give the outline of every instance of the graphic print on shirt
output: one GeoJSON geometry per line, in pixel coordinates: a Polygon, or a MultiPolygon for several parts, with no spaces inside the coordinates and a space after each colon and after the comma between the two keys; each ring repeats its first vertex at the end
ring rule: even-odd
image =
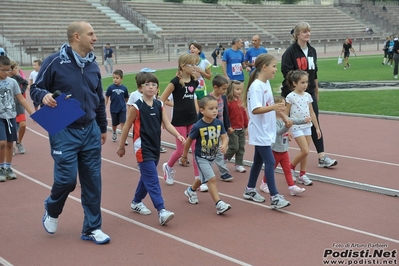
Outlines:
{"type": "Polygon", "coordinates": [[[187,86],[183,87],[185,88],[185,93],[182,98],[182,99],[186,99],[186,98],[190,99],[194,99],[194,94],[195,88],[192,86],[187,86]]]}
{"type": "Polygon", "coordinates": [[[13,98],[13,94],[12,94],[10,89],[9,89],[11,86],[10,82],[6,80],[0,82],[0,116],[3,117],[3,115],[14,111],[15,109],[15,103],[13,98]]]}
{"type": "Polygon", "coordinates": [[[216,125],[218,126],[209,126],[203,127],[199,129],[199,133],[201,140],[201,158],[203,158],[209,160],[214,160],[218,151],[219,147],[219,139],[221,132],[221,125],[216,125]]]}
{"type": "Polygon", "coordinates": [[[313,57],[301,57],[296,59],[298,67],[298,69],[305,71],[308,70],[315,70],[315,66],[314,59],[313,57]]]}

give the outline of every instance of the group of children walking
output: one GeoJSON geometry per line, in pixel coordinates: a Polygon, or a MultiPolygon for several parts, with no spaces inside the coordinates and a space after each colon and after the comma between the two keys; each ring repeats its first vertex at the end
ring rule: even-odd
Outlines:
{"type": "Polygon", "coordinates": [[[269,54],[262,54],[258,56],[246,90],[244,90],[242,82],[228,79],[221,75],[216,75],[212,81],[213,90],[207,95],[202,86],[200,93],[196,94],[196,88],[200,86],[198,79],[199,73],[206,72],[207,63],[204,69],[199,68],[201,60],[198,55],[201,51],[195,46],[195,53],[185,54],[179,57],[177,74],[170,82],[158,100],[159,82],[153,73],[138,73],[136,77],[137,87],[143,96],[136,100],[128,110],[128,116],[122,132],[117,153],[120,157],[125,156],[125,143],[130,129],[133,124],[133,143],[135,155],[140,168],[141,176],[131,206],[132,210],[147,216],[152,212],[141,202],[148,193],[158,213],[160,224],[164,225],[174,217],[174,213],[165,209],[158,178],[157,167],[160,157],[161,126],[176,138],[176,149],[162,166],[165,183],[173,186],[176,172],[173,168],[177,161],[184,166],[193,165],[194,181],[184,192],[190,204],[199,204],[197,191],[208,191],[214,201],[217,214],[222,214],[231,209],[231,205],[221,200],[217,188],[216,175],[212,167],[215,161],[220,173],[219,177],[223,181],[230,181],[234,180],[225,164],[235,156],[235,172],[246,173],[243,163],[245,148],[246,136],[249,135],[249,144],[256,147],[247,185],[244,189],[243,197],[257,202],[264,202],[266,198],[259,194],[256,185],[263,164],[265,173],[260,187],[261,191],[270,194],[272,208],[278,209],[291,205],[278,191],[275,183],[274,170],[280,162],[284,172],[289,191],[292,196],[303,193],[305,189],[295,185],[295,181],[306,186],[312,185],[312,181],[306,176],[306,166],[311,136],[310,127],[314,125],[320,139],[321,133],[312,106],[312,97],[305,91],[308,83],[308,74],[300,70],[292,71],[286,76],[292,91],[285,100],[282,96],[273,97],[269,80],[275,77],[277,60],[269,54]],[[288,154],[289,129],[301,150],[291,162],[288,154]],[[173,96],[172,120],[170,122],[164,111],[163,103],[168,101],[173,96]],[[298,164],[300,169],[299,176],[295,177],[295,169],[298,164]],[[187,159],[190,147],[192,152],[191,162],[187,159]]]}

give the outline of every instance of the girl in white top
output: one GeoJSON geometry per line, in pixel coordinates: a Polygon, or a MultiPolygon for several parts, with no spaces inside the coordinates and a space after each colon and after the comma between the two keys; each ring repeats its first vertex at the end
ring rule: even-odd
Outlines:
{"type": "Polygon", "coordinates": [[[200,57],[200,55],[202,51],[202,46],[195,42],[191,42],[189,46],[190,53],[197,55],[199,57],[199,61],[195,68],[196,70],[196,77],[199,83],[198,87],[197,87],[195,92],[198,101],[202,99],[203,97],[207,95],[207,90],[206,86],[205,79],[210,80],[212,76],[211,70],[212,64],[206,59],[200,57]]]}
{"type": "Polygon", "coordinates": [[[283,208],[290,205],[289,201],[285,200],[283,196],[279,194],[275,184],[274,169],[275,162],[271,147],[276,137],[276,112],[288,126],[291,122],[283,113],[285,109],[284,103],[274,104],[274,101],[269,79],[273,78],[277,70],[276,66],[278,61],[270,54],[260,54],[255,61],[255,69],[251,74],[247,89],[244,93],[244,98],[243,103],[247,110],[249,117],[248,131],[249,139],[249,144],[255,146],[253,164],[251,168],[248,183],[243,195],[245,199],[250,199],[257,202],[264,202],[265,198],[258,193],[256,189],[256,183],[263,164],[265,165],[265,174],[271,197],[271,208],[283,208]]]}
{"type": "Polygon", "coordinates": [[[293,125],[292,130],[292,134],[296,141],[300,149],[300,151],[291,162],[291,170],[294,181],[295,179],[295,168],[297,164],[300,164],[300,172],[298,182],[307,186],[313,184],[311,180],[306,176],[307,156],[309,152],[309,147],[311,140],[311,128],[313,123],[316,130],[318,139],[321,139],[321,132],[312,105],[313,100],[311,95],[306,92],[308,85],[308,73],[301,70],[295,70],[288,72],[287,77],[288,86],[291,88],[292,92],[286,96],[286,107],[285,114],[295,119],[304,119],[310,116],[312,119],[312,123],[309,123],[300,125],[293,125]]]}

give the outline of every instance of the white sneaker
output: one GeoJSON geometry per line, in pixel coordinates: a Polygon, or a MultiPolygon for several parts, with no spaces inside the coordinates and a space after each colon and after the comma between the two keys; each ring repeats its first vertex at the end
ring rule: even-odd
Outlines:
{"type": "Polygon", "coordinates": [[[16,143],[17,148],[19,153],[22,154],[26,153],[25,152],[24,145],[23,147],[22,143],[16,143]]]}
{"type": "Polygon", "coordinates": [[[172,168],[167,165],[167,163],[164,163],[163,166],[164,175],[164,179],[167,185],[173,185],[174,181],[174,176],[175,172],[172,168]]]}
{"type": "Polygon", "coordinates": [[[281,195],[278,194],[272,197],[271,198],[271,208],[276,209],[278,209],[286,207],[290,205],[290,202],[284,199],[285,198],[281,195]]]}
{"type": "Polygon", "coordinates": [[[247,189],[247,187],[244,191],[243,197],[246,199],[250,199],[256,202],[264,202],[265,200],[265,198],[259,194],[255,188],[251,189],[247,189]]]}
{"type": "Polygon", "coordinates": [[[172,219],[174,218],[174,213],[165,209],[163,209],[159,212],[158,217],[159,215],[159,221],[161,225],[165,225],[167,223],[172,219]]]}
{"type": "Polygon", "coordinates": [[[245,173],[246,171],[246,170],[243,166],[239,165],[235,165],[235,171],[239,172],[240,173],[245,173]]]}
{"type": "Polygon", "coordinates": [[[147,215],[151,214],[151,211],[145,206],[143,202],[137,203],[132,202],[131,204],[131,208],[133,211],[143,215],[147,215]]]}
{"type": "Polygon", "coordinates": [[[84,240],[88,240],[92,241],[96,244],[104,244],[109,242],[111,238],[100,229],[97,229],[88,234],[82,234],[81,239],[84,240]]]}
{"type": "Polygon", "coordinates": [[[220,214],[222,214],[230,209],[231,209],[231,205],[228,204],[223,201],[220,200],[216,206],[218,216],[220,214]]]}
{"type": "Polygon", "coordinates": [[[184,193],[185,195],[188,199],[190,204],[198,204],[199,200],[198,202],[197,192],[196,191],[192,191],[191,187],[188,187],[185,191],[184,193]]]}
{"type": "Polygon", "coordinates": [[[270,192],[268,188],[267,183],[264,183],[263,179],[262,182],[260,186],[260,189],[262,192],[270,194],[270,192]]]}
{"type": "Polygon", "coordinates": [[[125,146],[128,146],[129,144],[128,140],[125,141],[125,146]]]}
{"type": "Polygon", "coordinates": [[[324,155],[324,157],[320,159],[318,159],[318,167],[323,168],[327,168],[337,165],[337,161],[334,159],[329,158],[327,155],[324,155]]]}
{"type": "Polygon", "coordinates": [[[44,228],[46,232],[50,234],[54,234],[57,230],[58,224],[58,218],[54,218],[49,216],[46,210],[42,219],[42,223],[44,228]]]}
{"type": "Polygon", "coordinates": [[[207,192],[208,191],[208,187],[206,183],[202,184],[201,184],[199,188],[197,190],[201,192],[207,192]]]}
{"type": "Polygon", "coordinates": [[[291,187],[289,187],[290,195],[294,196],[302,193],[305,191],[305,188],[301,188],[295,185],[291,187]]]}
{"type": "Polygon", "coordinates": [[[305,173],[304,175],[300,176],[299,175],[298,182],[304,184],[305,186],[309,186],[313,184],[313,183],[306,175],[305,173]]]}
{"type": "Polygon", "coordinates": [[[117,134],[118,133],[114,132],[112,134],[112,141],[115,142],[117,141],[117,134]]]}

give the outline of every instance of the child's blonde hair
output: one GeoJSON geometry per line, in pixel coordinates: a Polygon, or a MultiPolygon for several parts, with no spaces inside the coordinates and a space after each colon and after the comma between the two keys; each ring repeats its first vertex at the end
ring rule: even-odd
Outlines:
{"type": "Polygon", "coordinates": [[[16,61],[12,60],[10,66],[11,70],[16,69],[14,68],[18,67],[18,63],[16,61]]]}
{"type": "MultiPolygon", "coordinates": [[[[176,75],[179,79],[179,83],[183,86],[185,86],[184,82],[182,80],[182,76],[183,66],[188,65],[186,64],[197,65],[199,61],[199,59],[198,55],[196,55],[189,53],[191,54],[183,54],[179,57],[178,62],[178,70],[176,75]]],[[[191,80],[197,80],[195,76],[192,75],[190,76],[191,80]]]]}
{"type": "Polygon", "coordinates": [[[275,95],[277,96],[274,96],[274,102],[275,104],[280,103],[282,103],[284,101],[285,103],[285,98],[279,95],[275,95]]]}
{"type": "Polygon", "coordinates": [[[236,85],[241,85],[242,83],[242,82],[235,80],[230,80],[228,86],[226,94],[226,97],[228,102],[232,102],[234,99],[234,89],[236,85]]]}
{"type": "Polygon", "coordinates": [[[295,41],[297,41],[300,33],[305,30],[311,30],[310,24],[304,21],[301,21],[296,24],[293,30],[293,34],[292,34],[294,42],[295,41]]]}

